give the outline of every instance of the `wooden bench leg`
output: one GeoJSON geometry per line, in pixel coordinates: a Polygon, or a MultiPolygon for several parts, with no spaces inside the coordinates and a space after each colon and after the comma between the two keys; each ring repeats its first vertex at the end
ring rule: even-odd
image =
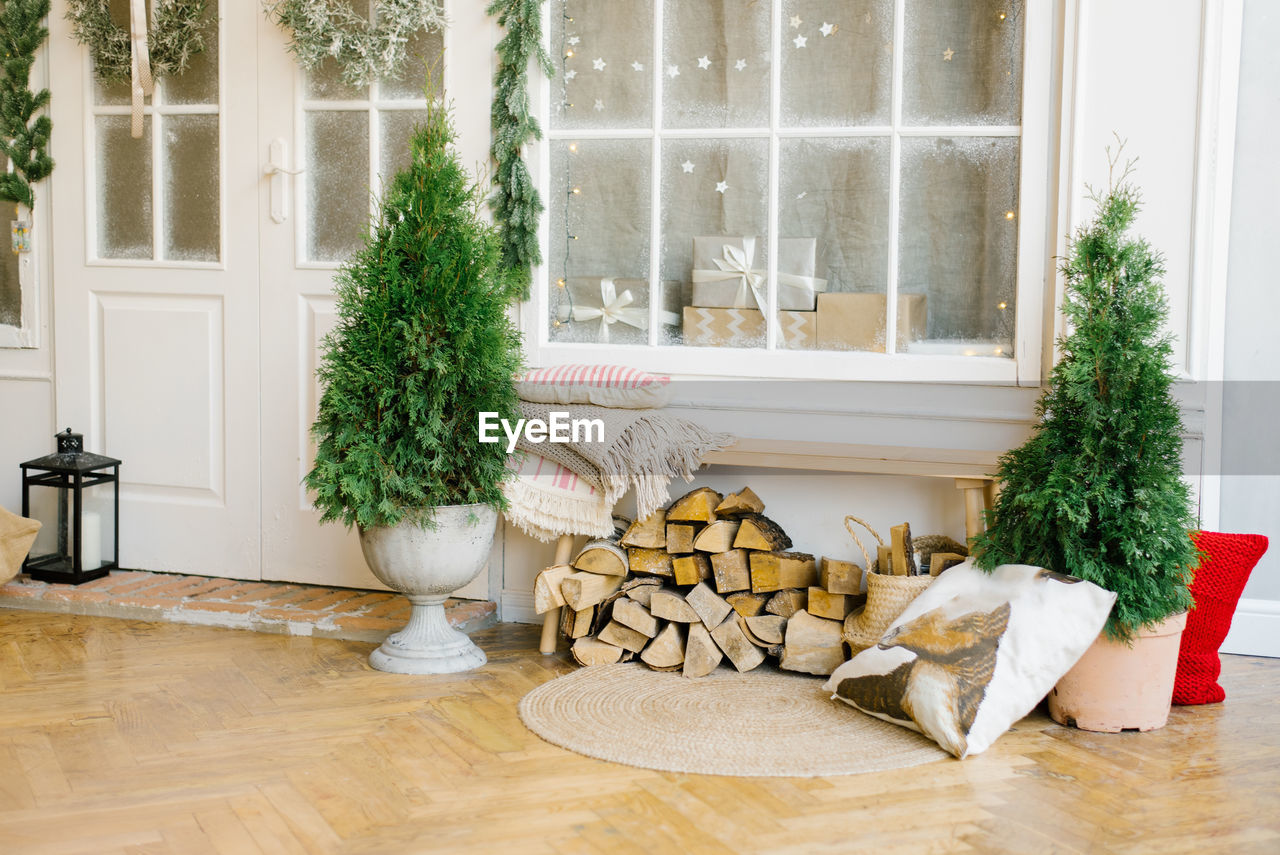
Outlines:
{"type": "Polygon", "coordinates": [[[963,478],[957,478],[954,483],[957,489],[963,491],[965,508],[966,542],[984,531],[983,511],[989,509],[992,495],[990,491],[993,482],[989,479],[963,478]]]}
{"type": "MultiPolygon", "coordinates": [[[[540,648],[541,653],[545,655],[551,655],[556,652],[558,639],[560,618],[562,606],[552,609],[545,614],[541,637],[540,648]]],[[[574,536],[567,534],[560,536],[557,542],[554,561],[555,565],[567,564],[571,558],[574,536]]]]}

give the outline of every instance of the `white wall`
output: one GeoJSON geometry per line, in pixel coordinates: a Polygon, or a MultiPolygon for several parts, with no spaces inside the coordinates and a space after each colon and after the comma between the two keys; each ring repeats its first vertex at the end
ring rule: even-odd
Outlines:
{"type": "Polygon", "coordinates": [[[1275,157],[1276,142],[1280,137],[1280,67],[1275,63],[1274,48],[1280,40],[1280,7],[1271,0],[1246,0],[1244,7],[1226,315],[1224,366],[1223,446],[1220,527],[1222,531],[1259,533],[1268,536],[1272,546],[1252,573],[1225,649],[1280,656],[1280,439],[1280,338],[1276,332],[1276,319],[1280,317],[1280,289],[1277,285],[1276,241],[1280,233],[1280,170],[1275,157]]]}

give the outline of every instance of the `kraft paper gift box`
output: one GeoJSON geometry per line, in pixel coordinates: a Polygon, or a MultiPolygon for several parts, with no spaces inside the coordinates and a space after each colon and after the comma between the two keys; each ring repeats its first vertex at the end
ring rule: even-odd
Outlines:
{"type": "MultiPolygon", "coordinates": [[[[693,238],[692,306],[706,308],[740,308],[759,309],[765,306],[767,289],[767,266],[764,261],[764,242],[761,238],[747,237],[706,236],[693,238]]],[[[815,295],[827,288],[827,281],[816,276],[816,238],[784,238],[778,240],[778,308],[784,310],[814,311],[815,295]]]]}
{"type": "MultiPolygon", "coordinates": [[[[557,310],[557,321],[570,328],[559,331],[557,337],[563,340],[621,344],[647,344],[649,321],[649,280],[634,278],[586,277],[570,277],[565,280],[557,310]]],[[[680,326],[681,282],[663,281],[663,306],[659,314],[661,323],[674,331],[680,326]]]]}
{"type": "MultiPolygon", "coordinates": [[[[823,293],[818,296],[816,319],[816,348],[820,350],[853,350],[885,352],[885,321],[887,298],[884,294],[842,293],[823,293]]],[[[900,294],[898,298],[897,321],[897,351],[908,350],[909,342],[924,339],[927,333],[927,307],[926,296],[922,294],[900,294]]]]}
{"type": "MultiPolygon", "coordinates": [[[[734,347],[764,347],[766,332],[763,313],[753,309],[691,307],[684,308],[684,341],[686,345],[734,347]]],[[[779,315],[780,348],[814,350],[816,339],[816,316],[815,312],[781,311],[779,315]]]]}

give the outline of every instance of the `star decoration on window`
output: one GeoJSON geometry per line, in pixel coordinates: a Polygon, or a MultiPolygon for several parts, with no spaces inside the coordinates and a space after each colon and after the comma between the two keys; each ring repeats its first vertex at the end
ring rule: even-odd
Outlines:
{"type": "Polygon", "coordinates": [[[807,43],[807,38],[802,35],[798,35],[793,41],[797,49],[804,48],[807,43]]]}
{"type": "Polygon", "coordinates": [[[807,191],[801,191],[796,197],[797,201],[798,200],[804,199],[807,195],[807,191]]]}
{"type": "Polygon", "coordinates": [[[593,66],[594,70],[599,71],[603,71],[607,65],[606,61],[601,58],[596,58],[593,62],[593,66]]]}
{"type": "Polygon", "coordinates": [[[594,103],[594,108],[597,112],[601,112],[605,109],[603,101],[600,99],[596,99],[594,103]]]}
{"type": "Polygon", "coordinates": [[[729,189],[727,182],[721,181],[717,182],[715,190],[722,195],[726,193],[727,189],[729,189]]]}
{"type": "Polygon", "coordinates": [[[571,80],[576,77],[577,71],[572,69],[566,71],[564,76],[566,80],[571,80]]]}
{"type": "Polygon", "coordinates": [[[684,173],[693,173],[695,168],[695,164],[688,160],[687,160],[680,165],[684,173]]]}
{"type": "Polygon", "coordinates": [[[831,35],[838,30],[838,25],[833,25],[825,21],[819,29],[819,30],[824,38],[831,35]]]}
{"type": "Polygon", "coordinates": [[[734,67],[737,71],[741,71],[745,69],[747,65],[747,61],[743,58],[739,58],[735,63],[734,67]]]}
{"type": "Polygon", "coordinates": [[[955,51],[948,47],[943,53],[943,61],[952,61],[955,51]]]}
{"type": "Polygon", "coordinates": [[[644,65],[638,61],[632,61],[631,67],[636,71],[641,73],[644,69],[644,65]]]}
{"type": "Polygon", "coordinates": [[[710,67],[711,63],[710,59],[704,55],[698,59],[698,65],[699,69],[704,70],[708,69],[710,67]]]}
{"type": "Polygon", "coordinates": [[[580,38],[576,36],[572,36],[567,39],[567,43],[572,46],[576,46],[580,42],[580,38]]]}
{"type": "Polygon", "coordinates": [[[791,28],[799,29],[803,22],[799,15],[795,15],[790,17],[790,24],[791,28]]]}
{"type": "Polygon", "coordinates": [[[667,76],[673,79],[681,74],[677,65],[669,65],[666,72],[667,76]]]}

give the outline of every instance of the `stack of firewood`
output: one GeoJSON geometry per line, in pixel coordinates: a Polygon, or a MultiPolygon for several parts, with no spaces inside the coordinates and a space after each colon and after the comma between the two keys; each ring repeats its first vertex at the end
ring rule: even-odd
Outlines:
{"type": "Polygon", "coordinates": [[[638,658],[656,670],[681,670],[686,677],[707,676],[725,657],[739,671],[750,671],[772,656],[783,669],[827,675],[845,659],[841,635],[844,618],[863,601],[863,570],[857,564],[790,550],[792,541],[780,526],[764,514],[764,504],[749,487],[725,497],[706,487],[694,490],[645,519],[630,524],[612,539],[589,542],[570,564],[550,567],[537,576],[534,607],[540,614],[563,605],[561,630],[572,642],[572,654],[582,665],[607,664],[638,658]]]}

